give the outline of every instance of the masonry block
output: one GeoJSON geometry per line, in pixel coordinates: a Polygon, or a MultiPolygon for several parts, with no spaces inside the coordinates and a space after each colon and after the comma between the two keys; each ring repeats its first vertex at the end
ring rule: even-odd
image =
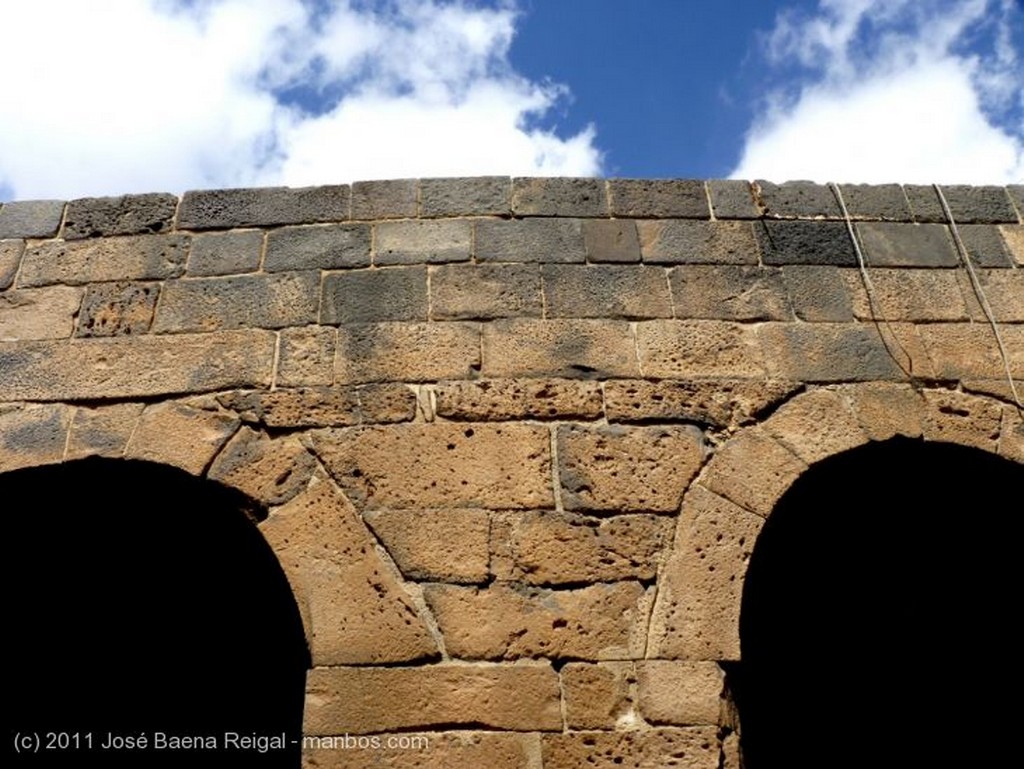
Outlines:
{"type": "MultiPolygon", "coordinates": [[[[948,380],[969,379],[1005,379],[1005,369],[993,331],[987,324],[968,324],[950,323],[920,325],[918,329],[923,345],[934,365],[936,374],[939,378],[948,380]]],[[[1024,326],[1003,324],[1000,329],[1012,375],[1016,378],[1024,378],[1024,326]]]]}
{"type": "Polygon", "coordinates": [[[489,319],[508,317],[541,317],[543,310],[540,270],[534,264],[467,264],[463,265],[440,265],[430,269],[430,301],[432,319],[439,320],[489,319]]]}
{"type": "Polygon", "coordinates": [[[1004,241],[1000,228],[992,225],[972,224],[958,225],[958,231],[962,242],[974,265],[984,267],[1013,267],[1013,259],[1004,241]]]}
{"type": "Polygon", "coordinates": [[[313,444],[318,456],[353,502],[368,509],[411,509],[427,507],[449,507],[493,509],[540,508],[552,506],[549,433],[545,427],[524,424],[502,425],[434,422],[429,424],[400,424],[377,427],[320,430],[313,433],[313,444]]]}
{"type": "Polygon", "coordinates": [[[561,679],[566,715],[566,723],[569,728],[575,730],[587,729],[612,730],[619,724],[630,724],[636,719],[633,689],[636,681],[635,662],[572,663],[565,664],[561,671],[561,679]]]}
{"type": "Polygon", "coordinates": [[[603,409],[601,388],[598,382],[551,378],[553,379],[488,379],[439,382],[434,389],[437,415],[450,419],[477,421],[500,421],[522,419],[598,419],[603,409]]]}
{"type": "Polygon", "coordinates": [[[752,186],[750,182],[739,180],[712,180],[707,183],[713,215],[717,219],[755,219],[761,217],[761,212],[754,199],[752,186]]]}
{"type": "MultiPolygon", "coordinates": [[[[1024,463],[1024,417],[1016,407],[1006,406],[1004,410],[1003,423],[998,449],[999,454],[1020,463],[1024,463]]],[[[1024,381],[1018,385],[1018,389],[1024,389],[1024,381]]]]}
{"type": "Polygon", "coordinates": [[[637,663],[637,675],[639,695],[639,708],[644,720],[651,724],[680,726],[701,725],[715,725],[719,723],[724,691],[724,673],[716,662],[689,662],[669,660],[646,660],[637,663]]]}
{"type": "Polygon", "coordinates": [[[897,184],[870,185],[866,184],[844,184],[838,186],[851,219],[908,222],[913,221],[913,216],[906,196],[902,187],[897,184]]]}
{"type": "Polygon", "coordinates": [[[369,266],[371,261],[370,248],[371,235],[369,224],[340,224],[287,227],[272,231],[267,235],[266,254],[263,268],[268,272],[316,269],[337,269],[369,266]]]}
{"type": "Polygon", "coordinates": [[[872,267],[888,266],[893,267],[954,267],[959,265],[959,260],[947,227],[936,224],[924,224],[913,226],[885,222],[875,223],[857,223],[856,228],[867,264],[872,267]]]}
{"type": "Polygon", "coordinates": [[[0,240],[0,291],[5,290],[11,286],[14,281],[24,250],[24,240],[0,240]]]}
{"type": "Polygon", "coordinates": [[[60,462],[64,455],[68,433],[74,410],[62,404],[19,404],[12,407],[0,407],[0,472],[34,466],[60,462]]]}
{"type": "Polygon", "coordinates": [[[82,300],[82,288],[57,285],[39,288],[8,291],[0,294],[0,340],[9,341],[27,340],[64,339],[70,337],[82,300]]]}
{"type": "Polygon", "coordinates": [[[414,179],[402,179],[400,180],[366,181],[353,183],[351,193],[353,219],[383,219],[413,217],[417,216],[418,200],[418,182],[414,179]]]}
{"type": "Polygon", "coordinates": [[[128,402],[116,404],[76,408],[69,434],[65,459],[70,460],[93,456],[119,458],[123,456],[128,442],[135,430],[145,404],[128,402]]]}
{"type": "Polygon", "coordinates": [[[694,377],[763,378],[765,370],[754,327],[716,320],[681,320],[677,321],[650,321],[638,323],[636,327],[637,350],[644,376],[671,379],[687,379],[694,377]]]}
{"type": "Polygon", "coordinates": [[[488,511],[467,509],[438,509],[434,510],[373,510],[366,513],[365,520],[396,563],[404,576],[409,579],[454,583],[482,583],[488,580],[490,555],[489,540],[490,521],[488,511]]]}
{"type": "Polygon", "coordinates": [[[531,769],[533,756],[539,753],[539,735],[517,732],[490,732],[459,730],[442,732],[432,731],[426,734],[413,734],[401,733],[388,737],[352,734],[305,737],[303,755],[306,766],[322,769],[364,769],[368,767],[386,767],[390,769],[457,769],[461,767],[486,767],[490,769],[531,769]]]}
{"type": "Polygon", "coordinates": [[[448,219],[444,220],[409,220],[385,222],[375,225],[374,250],[374,264],[381,265],[457,262],[469,260],[471,255],[471,219],[448,219]]]}
{"type": "Polygon", "coordinates": [[[611,215],[615,217],[654,218],[683,218],[710,219],[709,204],[703,181],[697,180],[619,179],[610,179],[608,183],[611,215]]]}
{"type": "Polygon", "coordinates": [[[178,467],[194,475],[201,475],[214,457],[238,428],[240,422],[229,415],[196,409],[184,404],[172,401],[147,405],[139,418],[124,448],[125,458],[146,460],[178,467]]]}
{"type": "Polygon", "coordinates": [[[19,281],[20,286],[29,287],[60,283],[74,285],[94,282],[136,280],[156,280],[179,277],[184,272],[189,246],[189,236],[177,235],[139,235],[70,242],[52,241],[27,249],[23,257],[19,281]]]}
{"type": "Polygon", "coordinates": [[[636,222],[643,262],[654,264],[757,264],[759,252],[751,222],[712,222],[677,220],[651,220],[636,222]]]}
{"type": "Polygon", "coordinates": [[[56,234],[60,226],[65,206],[64,201],[48,200],[38,201],[15,201],[4,203],[0,208],[0,239],[47,238],[56,234]]]}
{"type": "Polygon", "coordinates": [[[70,201],[67,205],[61,236],[66,240],[119,235],[128,235],[165,232],[171,229],[179,198],[169,194],[139,194],[113,197],[84,198],[70,201]]]}
{"type": "Polygon", "coordinates": [[[872,320],[949,321],[964,320],[969,316],[957,270],[871,268],[869,272],[872,290],[869,295],[859,271],[845,270],[843,276],[848,281],[849,293],[853,298],[853,313],[858,320],[872,320]]]}
{"type": "Polygon", "coordinates": [[[583,234],[587,261],[593,263],[615,262],[632,263],[639,262],[641,257],[635,222],[631,220],[612,219],[608,220],[588,220],[583,222],[583,234]]]}
{"type": "Polygon", "coordinates": [[[1003,415],[1002,405],[989,399],[965,393],[946,390],[925,390],[923,394],[924,406],[922,424],[924,439],[935,441],[942,441],[979,448],[994,453],[997,449],[1001,431],[1003,415]]]}
{"type": "Polygon", "coordinates": [[[89,285],[86,290],[78,320],[76,336],[83,337],[115,336],[147,333],[150,328],[159,291],[159,283],[115,282],[89,285]]]}
{"type": "Polygon", "coordinates": [[[178,210],[177,226],[181,229],[196,230],[311,223],[316,222],[344,221],[349,218],[350,202],[350,188],[346,185],[294,188],[283,187],[206,190],[185,192],[178,210]]]}
{"type": "Polygon", "coordinates": [[[542,265],[546,317],[551,318],[672,318],[672,300],[665,272],[662,268],[638,265],[542,265]]]}
{"type": "Polygon", "coordinates": [[[449,653],[465,660],[509,660],[537,658],[588,660],[631,659],[641,656],[649,599],[647,591],[638,582],[614,582],[563,590],[524,588],[495,584],[485,588],[433,584],[424,586],[425,597],[435,615],[449,653]]]}
{"type": "Polygon", "coordinates": [[[325,324],[342,324],[405,321],[426,321],[428,311],[426,266],[411,266],[329,273],[324,276],[321,315],[321,322],[325,324]]]}
{"type": "Polygon", "coordinates": [[[224,407],[238,412],[245,421],[277,428],[339,426],[352,426],[365,422],[389,422],[412,421],[416,411],[416,395],[410,388],[402,384],[387,383],[360,387],[303,387],[296,389],[280,389],[269,391],[234,392],[218,396],[218,402],[224,407]]]}
{"type": "MultiPolygon", "coordinates": [[[[851,293],[851,286],[856,284],[851,269],[825,266],[807,265],[787,265],[781,268],[782,277],[796,318],[803,321],[816,322],[845,322],[853,320],[853,301],[851,293]]],[[[860,275],[857,271],[856,280],[860,280],[860,275]]]]}
{"type": "Polygon", "coordinates": [[[517,318],[492,322],[484,326],[482,339],[483,375],[487,377],[559,377],[589,379],[612,377],[636,377],[639,373],[633,337],[627,322],[599,320],[533,320],[517,318]]]}
{"type": "Polygon", "coordinates": [[[589,178],[557,178],[539,177],[535,178],[513,178],[512,183],[512,211],[515,216],[601,217],[608,215],[608,204],[604,180],[589,178]]]}
{"type": "MultiPolygon", "coordinates": [[[[1021,270],[993,269],[976,269],[975,273],[983,294],[996,320],[1005,323],[1024,323],[1024,274],[1021,270]]],[[[973,283],[966,271],[958,271],[956,275],[967,307],[969,317],[980,322],[988,322],[973,283]]]]}
{"type": "Polygon", "coordinates": [[[763,425],[765,430],[802,460],[809,465],[831,456],[860,446],[869,440],[852,409],[852,405],[843,390],[819,388],[805,393],[781,406],[763,425]]]}
{"type": "Polygon", "coordinates": [[[250,275],[210,278],[185,279],[164,283],[153,326],[153,332],[204,331],[235,328],[279,328],[315,322],[317,313],[319,280],[315,272],[272,275],[250,275]]]}
{"type": "Polygon", "coordinates": [[[904,436],[914,438],[920,437],[922,433],[922,409],[923,403],[919,394],[908,385],[889,383],[870,383],[849,388],[853,411],[868,439],[874,441],[883,441],[896,436],[904,436]]]}
{"type": "Polygon", "coordinates": [[[855,266],[857,261],[845,222],[797,221],[769,221],[760,222],[756,229],[764,265],[810,264],[838,266],[855,266]]]}
{"type": "Polygon", "coordinates": [[[511,181],[510,177],[493,176],[487,177],[421,179],[420,185],[419,215],[423,217],[482,216],[508,216],[511,212],[511,181]]]}
{"type": "Polygon", "coordinates": [[[776,184],[762,180],[754,182],[754,194],[764,216],[775,218],[841,218],[842,214],[834,193],[828,186],[805,181],[792,181],[781,184],[776,184]]]}
{"type": "Polygon", "coordinates": [[[581,222],[577,219],[524,219],[502,220],[482,219],[475,222],[475,257],[482,262],[584,262],[586,258],[581,222]]]}
{"type": "Polygon", "coordinates": [[[390,381],[417,382],[472,378],[478,374],[481,365],[480,332],[478,323],[387,323],[351,325],[339,327],[334,369],[335,379],[338,384],[390,381]]]}
{"type": "Polygon", "coordinates": [[[337,344],[337,332],[334,328],[314,326],[284,329],[280,333],[279,357],[274,385],[284,387],[318,385],[330,385],[334,380],[335,354],[337,344]]]}
{"type": "MultiPolygon", "coordinates": [[[[760,426],[749,429],[730,441],[716,453],[701,482],[706,489],[744,509],[761,516],[768,516],[780,496],[807,467],[806,463],[760,426]]],[[[694,502],[707,502],[705,491],[693,491],[694,502]]]]}
{"type": "Polygon", "coordinates": [[[204,277],[256,272],[259,268],[263,246],[264,233],[257,230],[239,230],[221,233],[204,233],[196,235],[192,238],[186,273],[193,277],[204,277]]]}
{"type": "MultiPolygon", "coordinates": [[[[1012,225],[1008,224],[999,226],[1004,242],[1013,262],[1019,267],[1024,266],[1024,225],[1012,225]]],[[[0,242],[0,254],[2,254],[3,246],[0,242]]]]}
{"type": "Polygon", "coordinates": [[[738,265],[686,265],[673,268],[668,272],[676,318],[703,318],[750,321],[759,320],[789,320],[794,316],[779,268],[738,265]]]}
{"type": "Polygon", "coordinates": [[[956,223],[1015,223],[1019,221],[1006,189],[1003,187],[993,186],[942,185],[941,189],[956,223]]]}
{"type": "Polygon", "coordinates": [[[658,728],[639,731],[605,732],[578,731],[544,736],[542,740],[543,766],[547,769],[572,769],[583,766],[593,769],[611,769],[628,765],[641,769],[652,769],[669,766],[679,769],[719,769],[719,741],[716,727],[691,727],[687,728],[658,728]]]}
{"type": "Polygon", "coordinates": [[[295,437],[289,436],[272,439],[244,425],[231,439],[214,460],[207,474],[209,478],[238,489],[267,506],[283,504],[304,490],[316,467],[316,462],[295,437]]]}
{"type": "Polygon", "coordinates": [[[699,470],[704,460],[703,434],[694,426],[666,426],[632,427],[614,425],[591,428],[564,426],[558,429],[559,474],[564,506],[570,510],[604,512],[646,512],[669,513],[677,511],[686,487],[699,470]]]}
{"type": "Polygon", "coordinates": [[[442,664],[423,667],[393,667],[381,668],[347,667],[315,668],[308,673],[304,732],[308,734],[377,734],[394,731],[459,725],[523,731],[559,731],[562,727],[557,673],[548,664],[527,664],[512,666],[442,664]]]}
{"type": "Polygon", "coordinates": [[[758,331],[770,374],[777,378],[808,382],[833,382],[901,379],[908,375],[900,366],[908,366],[908,360],[896,347],[891,352],[877,329],[872,325],[850,325],[826,323],[810,324],[791,324],[773,323],[762,326],[758,331]]]}
{"type": "Polygon", "coordinates": [[[1006,188],[1009,198],[1017,210],[1019,221],[1024,225],[1024,185],[1020,184],[1016,185],[1008,185],[1006,188]]]}
{"type": "Polygon", "coordinates": [[[947,218],[935,190],[932,185],[904,185],[904,191],[910,204],[915,221],[921,223],[947,223],[947,218]]]}

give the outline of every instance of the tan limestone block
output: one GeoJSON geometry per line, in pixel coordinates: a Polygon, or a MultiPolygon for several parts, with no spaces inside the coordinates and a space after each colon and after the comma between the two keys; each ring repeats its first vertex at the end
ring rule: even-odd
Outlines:
{"type": "Polygon", "coordinates": [[[121,457],[144,409],[145,405],[141,403],[124,403],[102,406],[77,408],[71,425],[67,448],[66,459],[74,459],[90,456],[121,457]]]}
{"type": "Polygon", "coordinates": [[[338,331],[338,343],[335,361],[335,381],[339,384],[354,384],[385,381],[404,382],[425,382],[474,377],[481,366],[480,324],[467,322],[432,322],[426,323],[391,322],[341,326],[338,331]]]}
{"type": "Polygon", "coordinates": [[[858,320],[917,321],[953,321],[966,320],[969,316],[957,277],[957,271],[933,269],[871,268],[868,272],[872,288],[870,299],[859,270],[843,270],[842,274],[853,302],[853,314],[858,320]]]}
{"type": "Polygon", "coordinates": [[[640,711],[645,721],[652,724],[684,726],[695,725],[715,725],[719,723],[724,684],[724,673],[715,662],[695,662],[660,660],[648,660],[637,663],[640,711]]]}
{"type": "Polygon", "coordinates": [[[391,568],[382,559],[371,536],[348,501],[328,478],[318,474],[305,491],[274,511],[259,526],[278,558],[294,591],[305,624],[314,665],[395,663],[436,658],[439,650],[412,600],[391,568]]]}
{"type": "Polygon", "coordinates": [[[853,411],[869,440],[876,441],[883,441],[896,436],[920,437],[922,433],[922,423],[924,402],[919,394],[911,387],[907,385],[884,383],[867,383],[838,389],[847,394],[852,404],[853,411]]]}
{"type": "Polygon", "coordinates": [[[1024,415],[1016,406],[1004,406],[1003,413],[1002,429],[998,447],[998,454],[1024,464],[1024,415]]]}
{"type": "Polygon", "coordinates": [[[274,384],[278,387],[329,385],[334,381],[334,367],[337,338],[337,330],[331,327],[307,326],[307,327],[283,329],[280,333],[280,346],[279,357],[274,384]]]}
{"type": "Polygon", "coordinates": [[[636,377],[639,373],[634,342],[629,322],[620,320],[571,319],[542,320],[524,319],[506,319],[484,324],[482,337],[483,375],[489,377],[565,377],[587,379],[614,377],[636,377]]]}
{"type": "Polygon", "coordinates": [[[969,379],[960,381],[964,391],[975,394],[991,396],[1010,403],[1014,401],[1013,389],[1017,391],[1017,396],[1024,399],[1024,379],[1014,379],[1014,388],[1011,389],[1009,380],[1005,376],[1000,379],[969,379]]]}
{"type": "Polygon", "coordinates": [[[761,350],[754,327],[737,323],[715,320],[659,320],[636,323],[637,350],[643,375],[647,377],[673,379],[686,379],[698,377],[764,378],[765,371],[761,350]]]}
{"type": "Polygon", "coordinates": [[[315,668],[308,673],[304,728],[306,734],[374,734],[439,726],[447,728],[458,725],[520,731],[552,731],[562,729],[558,675],[548,664],[521,663],[516,665],[446,664],[416,667],[345,667],[315,668]]]}
{"type": "Polygon", "coordinates": [[[125,448],[124,457],[132,459],[140,459],[176,466],[194,475],[200,475],[239,426],[239,420],[230,416],[198,409],[173,401],[148,405],[142,413],[132,435],[125,448]]]}
{"type": "MultiPolygon", "coordinates": [[[[971,324],[929,324],[917,326],[925,348],[933,363],[937,377],[945,379],[999,379],[1007,376],[993,330],[988,324],[975,323],[971,324]]],[[[1024,325],[1010,325],[1002,324],[1000,331],[1014,379],[1024,379],[1024,325]]]]}
{"type": "Polygon", "coordinates": [[[564,379],[483,379],[479,380],[440,382],[435,387],[436,411],[439,416],[454,419],[490,421],[521,419],[552,419],[556,418],[593,419],[600,417],[603,409],[601,388],[598,382],[564,379]]]}
{"type": "Polygon", "coordinates": [[[425,596],[435,615],[449,653],[459,658],[498,660],[538,657],[596,660],[636,658],[642,654],[645,624],[650,596],[638,582],[599,583],[578,589],[556,590],[514,587],[497,583],[483,589],[436,584],[425,587],[425,596]]]}
{"type": "Polygon", "coordinates": [[[625,766],[635,769],[663,769],[668,766],[677,769],[719,769],[720,745],[716,727],[703,726],[683,728],[660,728],[621,732],[570,732],[542,737],[543,769],[576,769],[585,766],[589,769],[616,769],[625,766]]]}
{"type": "Polygon", "coordinates": [[[764,523],[763,519],[696,484],[688,494],[683,506],[673,552],[659,579],[659,592],[653,612],[647,654],[648,658],[696,660],[731,660],[740,658],[739,621],[744,576],[758,535],[764,523]]]}
{"type": "MultiPolygon", "coordinates": [[[[1024,271],[1017,269],[976,269],[975,273],[981,286],[982,293],[995,319],[1002,323],[1024,323],[1024,271]]],[[[975,291],[973,283],[966,271],[958,271],[957,275],[971,318],[977,322],[988,323],[988,318],[975,291]]]]}
{"type": "Polygon", "coordinates": [[[740,743],[740,736],[736,733],[729,733],[723,738],[721,750],[722,758],[722,763],[720,769],[743,769],[742,754],[740,743]]]}
{"type": "Polygon", "coordinates": [[[82,298],[82,289],[68,286],[52,286],[47,288],[14,290],[0,293],[0,340],[8,341],[54,339],[68,338],[72,335],[75,317],[78,313],[82,298]]]}
{"type": "Polygon", "coordinates": [[[177,234],[159,234],[118,237],[93,238],[77,241],[50,240],[27,250],[22,258],[19,286],[33,286],[59,284],[77,285],[96,282],[174,278],[184,273],[189,244],[189,236],[177,234]]]}
{"type": "Polygon", "coordinates": [[[489,542],[490,520],[486,510],[370,510],[364,515],[365,520],[407,578],[460,583],[486,582],[489,572],[489,542]]]}
{"type": "Polygon", "coordinates": [[[923,394],[925,405],[923,421],[923,433],[926,440],[942,441],[980,448],[995,453],[1000,436],[1003,410],[1002,404],[983,397],[947,390],[926,390],[923,394]]]}
{"type": "Polygon", "coordinates": [[[242,427],[216,457],[208,472],[208,477],[238,489],[268,506],[281,504],[287,501],[304,489],[316,467],[315,460],[294,435],[272,439],[247,427],[242,427]]]}
{"type": "Polygon", "coordinates": [[[62,404],[25,404],[0,406],[0,472],[21,468],[60,462],[64,456],[67,437],[73,414],[73,409],[62,404]]]}
{"type": "Polygon", "coordinates": [[[24,249],[24,240],[0,240],[0,290],[6,290],[13,282],[19,266],[24,249]]]}
{"type": "Polygon", "coordinates": [[[369,767],[386,767],[390,769],[462,769],[466,767],[479,767],[489,769],[533,769],[532,755],[539,752],[539,735],[527,733],[459,732],[397,733],[386,735],[356,735],[348,734],[321,736],[307,735],[304,742],[303,769],[365,769],[369,767]]]}
{"type": "Polygon", "coordinates": [[[536,585],[574,584],[632,579],[649,580],[656,576],[657,564],[663,548],[670,540],[674,523],[669,517],[653,515],[628,515],[600,518],[551,511],[497,514],[492,525],[492,570],[498,579],[519,581],[536,585]]]}
{"type": "Polygon", "coordinates": [[[1007,224],[999,225],[999,229],[1006,245],[1018,265],[1024,267],[1024,225],[1007,224]]]}
{"type": "Polygon", "coordinates": [[[494,509],[551,507],[553,503],[550,470],[550,436],[546,427],[518,424],[502,425],[434,422],[427,424],[399,424],[391,426],[320,430],[313,433],[313,444],[318,455],[349,497],[358,504],[370,508],[413,508],[450,507],[494,509]]]}
{"type": "Polygon", "coordinates": [[[725,444],[712,458],[703,477],[702,483],[706,488],[759,515],[768,516],[778,499],[807,468],[807,464],[761,427],[754,427],[746,430],[725,444]]]}
{"type": "Polygon", "coordinates": [[[763,429],[788,448],[808,465],[865,443],[869,440],[852,411],[844,392],[831,389],[815,389],[801,395],[784,405],[763,424],[763,429]]]}
{"type": "Polygon", "coordinates": [[[566,723],[569,729],[614,729],[618,726],[628,726],[636,723],[635,705],[632,691],[635,687],[636,676],[633,662],[618,661],[595,663],[568,663],[561,670],[562,691],[565,703],[566,723]]]}
{"type": "Polygon", "coordinates": [[[688,484],[697,473],[704,459],[703,435],[698,428],[691,426],[669,426],[633,427],[610,425],[591,428],[571,426],[559,427],[557,435],[559,470],[563,503],[568,510],[619,512],[676,512],[688,484]]]}

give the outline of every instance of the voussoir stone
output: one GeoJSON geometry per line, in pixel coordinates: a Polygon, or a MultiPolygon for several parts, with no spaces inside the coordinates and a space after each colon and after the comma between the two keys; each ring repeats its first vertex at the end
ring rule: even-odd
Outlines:
{"type": "Polygon", "coordinates": [[[635,705],[632,691],[636,682],[635,663],[630,661],[613,661],[596,663],[572,662],[566,664],[561,671],[561,678],[567,725],[570,729],[613,729],[620,725],[629,726],[636,722],[635,705]]]}
{"type": "Polygon", "coordinates": [[[683,728],[660,728],[621,732],[591,731],[567,732],[555,735],[545,735],[542,739],[542,755],[544,769],[575,769],[584,765],[590,769],[616,769],[625,765],[637,769],[659,769],[670,766],[676,769],[719,769],[720,745],[716,727],[702,726],[683,728]]]}

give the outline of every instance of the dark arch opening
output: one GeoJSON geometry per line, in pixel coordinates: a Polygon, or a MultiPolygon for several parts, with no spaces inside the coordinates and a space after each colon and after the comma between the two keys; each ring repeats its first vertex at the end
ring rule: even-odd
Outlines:
{"type": "Polygon", "coordinates": [[[305,674],[310,662],[297,605],[278,561],[252,521],[262,512],[244,494],[173,468],[140,461],[89,459],[64,464],[18,470],[0,475],[0,494],[5,547],[2,584],[7,652],[4,681],[5,712],[13,716],[6,750],[19,766],[134,765],[299,767],[305,674]],[[15,733],[39,736],[40,750],[11,755],[15,733]],[[102,748],[110,735],[148,738],[145,747],[102,748]],[[190,739],[175,744],[172,735],[190,739]]]}
{"type": "Polygon", "coordinates": [[[1014,698],[1021,682],[1016,618],[1019,602],[1017,567],[1024,467],[977,449],[901,438],[863,446],[813,465],[781,498],[757,540],[745,579],[740,624],[742,663],[730,667],[729,676],[739,715],[745,769],[788,767],[868,767],[947,765],[999,765],[1005,762],[1006,743],[999,733],[1020,714],[1014,698]]]}

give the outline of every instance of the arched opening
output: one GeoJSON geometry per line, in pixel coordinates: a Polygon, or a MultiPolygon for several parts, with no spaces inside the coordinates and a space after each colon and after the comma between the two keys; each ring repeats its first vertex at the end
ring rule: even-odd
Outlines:
{"type": "Polygon", "coordinates": [[[1019,601],[1017,568],[1024,467],[979,450],[902,438],[860,447],[813,465],[781,498],[756,542],[745,580],[740,625],[742,663],[729,670],[739,715],[745,769],[840,766],[998,765],[1006,751],[999,733],[1017,713],[1007,714],[1001,705],[1021,682],[1016,617],[1019,601]]]}
{"type": "Polygon", "coordinates": [[[91,459],[21,470],[0,475],[4,527],[3,594],[6,634],[5,712],[13,715],[8,752],[17,733],[38,738],[38,752],[20,752],[16,765],[299,766],[305,674],[310,662],[298,609],[280,565],[250,517],[261,512],[241,493],[170,467],[136,461],[91,459]]]}

